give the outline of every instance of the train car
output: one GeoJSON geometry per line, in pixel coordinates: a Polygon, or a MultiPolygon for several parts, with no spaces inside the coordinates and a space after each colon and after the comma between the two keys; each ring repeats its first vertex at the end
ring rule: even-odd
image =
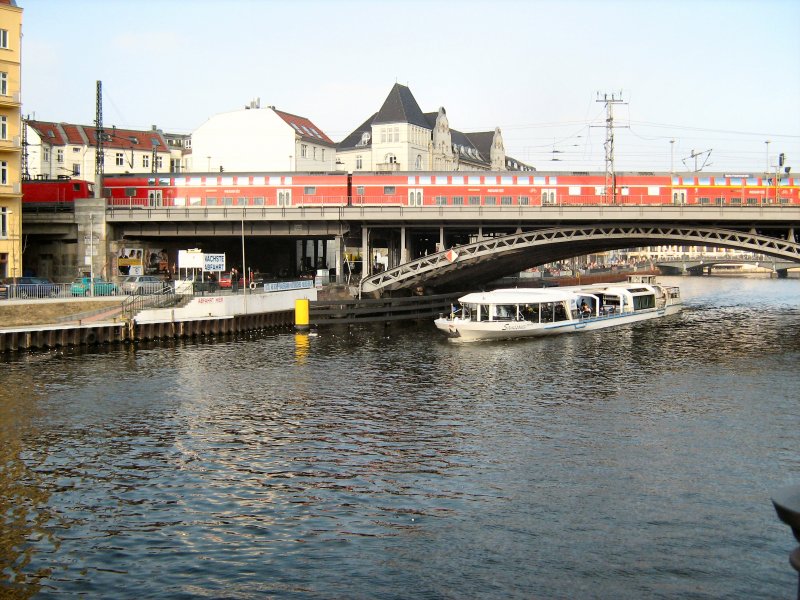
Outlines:
{"type": "Polygon", "coordinates": [[[24,211],[69,211],[74,209],[74,203],[76,199],[90,198],[94,196],[94,183],[87,181],[60,176],[52,179],[44,178],[28,179],[21,181],[22,199],[22,206],[24,211]]]}
{"type": "Polygon", "coordinates": [[[224,173],[150,174],[110,175],[104,178],[104,192],[111,206],[138,208],[178,207],[193,208],[220,207],[274,207],[343,206],[347,204],[348,192],[348,176],[343,173],[224,173]]]}
{"type": "MultiPolygon", "coordinates": [[[[703,205],[736,206],[800,204],[800,178],[787,175],[777,178],[764,175],[636,173],[616,173],[614,188],[607,191],[605,173],[593,172],[426,172],[384,173],[380,172],[326,173],[270,173],[121,174],[105,176],[104,193],[110,206],[136,208],[179,208],[249,207],[276,208],[326,206],[403,206],[426,207],[512,206],[601,205],[703,205]]],[[[30,208],[47,206],[68,210],[76,199],[93,197],[93,183],[82,180],[59,178],[51,180],[40,179],[23,182],[23,204],[30,208]]]]}

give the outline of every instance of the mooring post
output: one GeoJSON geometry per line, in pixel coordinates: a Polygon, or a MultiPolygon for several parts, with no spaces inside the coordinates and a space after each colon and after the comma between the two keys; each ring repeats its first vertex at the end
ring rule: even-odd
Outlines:
{"type": "MultiPolygon", "coordinates": [[[[793,485],[779,490],[773,495],[772,501],[778,516],[780,520],[791,527],[796,540],[800,543],[800,485],[793,485]]],[[[798,579],[797,600],[800,600],[800,546],[794,549],[790,555],[789,561],[792,566],[798,573],[798,579]]]]}

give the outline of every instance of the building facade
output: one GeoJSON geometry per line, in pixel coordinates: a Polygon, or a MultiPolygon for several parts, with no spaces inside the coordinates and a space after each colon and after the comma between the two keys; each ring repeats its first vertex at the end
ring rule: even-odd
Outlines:
{"type": "Polygon", "coordinates": [[[193,172],[237,172],[334,171],[336,162],[336,150],[334,142],[308,118],[277,110],[273,105],[261,109],[259,101],[253,101],[244,109],[215,115],[193,132],[191,138],[191,158],[189,170],[193,172]]]}
{"type": "Polygon", "coordinates": [[[500,128],[490,132],[465,133],[451,128],[445,109],[441,106],[437,112],[423,113],[409,88],[395,83],[380,109],[337,145],[337,161],[340,169],[352,172],[361,171],[532,171],[536,169],[506,155],[500,128]]]}
{"type": "Polygon", "coordinates": [[[22,9],[17,6],[15,0],[0,0],[0,277],[13,277],[22,276],[22,240],[21,181],[20,170],[22,150],[21,137],[21,65],[22,9]]]}
{"type": "MultiPolygon", "coordinates": [[[[26,120],[25,165],[24,179],[46,178],[51,179],[65,176],[88,180],[94,180],[97,140],[97,128],[91,126],[31,120],[26,120]]],[[[104,172],[108,174],[152,172],[169,172],[175,166],[174,151],[180,156],[180,148],[176,151],[170,147],[163,133],[154,126],[151,130],[120,129],[111,126],[103,128],[104,172]]]]}

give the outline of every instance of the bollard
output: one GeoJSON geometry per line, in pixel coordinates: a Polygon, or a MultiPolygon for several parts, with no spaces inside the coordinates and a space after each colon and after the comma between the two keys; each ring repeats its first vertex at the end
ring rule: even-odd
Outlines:
{"type": "Polygon", "coordinates": [[[307,331],[309,328],[309,299],[295,299],[295,331],[307,331]]]}
{"type": "MultiPolygon", "coordinates": [[[[780,520],[791,527],[796,540],[800,543],[800,485],[793,485],[779,490],[772,496],[772,501],[778,516],[780,520]]],[[[798,581],[797,600],[800,600],[800,546],[790,554],[789,562],[798,573],[798,581]]]]}

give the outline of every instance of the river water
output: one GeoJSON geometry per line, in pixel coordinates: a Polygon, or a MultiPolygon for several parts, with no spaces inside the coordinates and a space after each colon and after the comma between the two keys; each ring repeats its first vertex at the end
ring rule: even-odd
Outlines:
{"type": "Polygon", "coordinates": [[[661,279],[681,285],[686,308],[680,315],[610,330],[524,341],[457,344],[440,337],[431,324],[321,332],[317,338],[287,333],[194,343],[140,345],[92,352],[60,351],[11,357],[0,368],[0,597],[211,598],[791,598],[798,582],[787,558],[795,543],[788,528],[777,520],[769,498],[777,488],[800,481],[800,280],[706,277],[661,279]]]}

